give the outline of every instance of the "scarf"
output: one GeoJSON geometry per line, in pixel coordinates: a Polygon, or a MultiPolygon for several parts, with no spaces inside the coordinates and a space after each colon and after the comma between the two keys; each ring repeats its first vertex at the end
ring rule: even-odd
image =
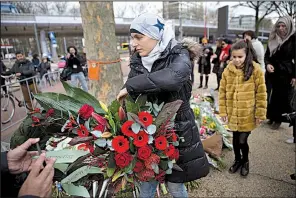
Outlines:
{"type": "Polygon", "coordinates": [[[268,45],[270,52],[270,57],[278,50],[279,50],[282,45],[295,33],[295,27],[293,23],[293,19],[289,16],[285,16],[280,18],[279,18],[275,25],[274,26],[270,34],[269,39],[268,45]],[[280,37],[278,32],[277,27],[279,23],[283,23],[286,25],[287,29],[287,33],[285,37],[283,38],[280,37]]]}
{"type": "Polygon", "coordinates": [[[165,23],[164,19],[154,14],[146,13],[144,13],[139,16],[132,21],[130,28],[130,30],[135,30],[149,37],[158,41],[158,42],[154,48],[149,54],[149,55],[145,57],[141,57],[141,60],[144,67],[150,72],[151,72],[152,66],[155,61],[159,58],[161,54],[166,48],[171,40],[175,38],[174,31],[169,25],[165,23]]]}
{"type": "Polygon", "coordinates": [[[219,58],[220,62],[224,62],[228,57],[229,55],[230,57],[230,50],[231,46],[229,43],[226,48],[225,46],[222,50],[219,58]]]}

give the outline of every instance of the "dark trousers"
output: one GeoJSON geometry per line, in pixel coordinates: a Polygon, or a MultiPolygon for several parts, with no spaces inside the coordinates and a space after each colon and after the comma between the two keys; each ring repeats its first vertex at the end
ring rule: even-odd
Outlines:
{"type": "Polygon", "coordinates": [[[5,85],[5,79],[1,77],[1,86],[4,86],[2,88],[5,93],[7,93],[7,87],[2,85],[5,85]]]}
{"type": "Polygon", "coordinates": [[[237,161],[241,161],[246,162],[250,159],[248,159],[249,150],[248,141],[247,143],[250,132],[233,132],[233,148],[235,156],[235,160],[237,161]]]}

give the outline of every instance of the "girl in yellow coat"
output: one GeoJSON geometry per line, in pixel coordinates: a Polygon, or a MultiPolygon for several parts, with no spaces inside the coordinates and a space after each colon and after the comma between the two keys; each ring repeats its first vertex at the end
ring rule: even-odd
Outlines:
{"type": "Polygon", "coordinates": [[[255,62],[257,60],[255,52],[250,41],[240,40],[232,46],[231,52],[232,58],[222,75],[222,78],[219,90],[219,111],[223,121],[227,123],[231,131],[233,131],[233,146],[235,157],[234,164],[230,167],[229,171],[234,174],[241,166],[241,170],[240,172],[242,176],[247,176],[249,172],[249,158],[248,160],[249,147],[247,142],[249,134],[264,120],[266,119],[267,99],[265,80],[264,75],[259,64],[255,62]]]}

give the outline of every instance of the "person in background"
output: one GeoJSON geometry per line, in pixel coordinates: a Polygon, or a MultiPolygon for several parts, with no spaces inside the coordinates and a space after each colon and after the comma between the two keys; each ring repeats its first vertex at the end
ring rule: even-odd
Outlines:
{"type": "Polygon", "coordinates": [[[82,89],[86,92],[88,91],[88,87],[85,76],[84,77],[83,69],[81,63],[82,62],[83,62],[81,58],[78,54],[77,50],[75,46],[69,46],[67,50],[68,52],[67,56],[66,57],[66,67],[70,67],[72,71],[71,78],[71,82],[72,86],[77,87],[77,80],[81,83],[82,87],[82,89]]]}
{"type": "Polygon", "coordinates": [[[219,81],[218,85],[220,85],[221,77],[222,79],[222,74],[225,68],[229,62],[231,57],[231,40],[227,39],[228,38],[223,38],[221,45],[222,49],[219,58],[219,64],[218,77],[218,81],[219,81]]]}
{"type": "Polygon", "coordinates": [[[262,69],[264,73],[265,71],[264,54],[265,53],[263,44],[258,40],[256,36],[254,31],[248,30],[243,33],[243,38],[252,42],[252,45],[256,53],[257,57],[257,59],[262,69]]]}
{"type": "Polygon", "coordinates": [[[213,54],[213,49],[206,44],[203,44],[204,48],[203,49],[203,53],[201,57],[199,59],[198,66],[199,64],[198,71],[200,74],[200,86],[197,88],[202,88],[203,84],[203,77],[205,74],[205,84],[204,89],[206,89],[208,88],[208,84],[209,76],[211,69],[211,57],[213,54]]]}
{"type": "MultiPolygon", "coordinates": [[[[286,118],[283,117],[282,114],[292,112],[289,100],[296,82],[295,51],[295,25],[292,18],[289,16],[285,16],[279,18],[275,24],[271,32],[269,37],[267,49],[265,54],[266,76],[268,95],[268,103],[267,118],[269,119],[268,124],[271,125],[271,129],[275,130],[279,129],[282,122],[287,122],[286,118]]],[[[288,142],[293,143],[293,138],[289,138],[288,142]]]]}
{"type": "Polygon", "coordinates": [[[39,92],[39,91],[34,78],[32,78],[35,74],[34,66],[30,61],[26,59],[22,52],[18,51],[17,53],[16,51],[16,61],[13,66],[9,71],[3,72],[3,75],[8,75],[15,74],[18,79],[23,81],[20,82],[21,88],[25,102],[27,106],[29,109],[33,109],[32,105],[31,100],[30,94],[33,93],[35,94],[39,92]],[[24,79],[29,79],[27,80],[24,79]]]}
{"type": "MultiPolygon", "coordinates": [[[[5,78],[2,78],[1,76],[1,86],[4,86],[2,88],[5,94],[7,94],[7,87],[2,85],[5,85],[5,78]]],[[[0,65],[1,73],[1,74],[6,71],[7,68],[1,59],[0,65]]]]}
{"type": "Polygon", "coordinates": [[[38,151],[33,151],[29,152],[28,150],[31,146],[39,141],[39,138],[34,139],[30,138],[26,142],[14,149],[7,152],[1,152],[1,180],[2,178],[1,187],[1,197],[15,197],[28,198],[47,197],[51,197],[52,192],[52,188],[54,173],[54,168],[55,158],[46,158],[44,153],[40,155],[38,159],[33,159],[34,156],[39,156],[38,151]],[[18,174],[28,172],[30,173],[18,192],[17,191],[18,189],[14,188],[15,179],[14,175],[18,174]],[[44,168],[43,165],[46,161],[46,165],[44,168]]]}
{"type": "Polygon", "coordinates": [[[216,74],[217,82],[217,88],[214,90],[217,91],[219,90],[220,83],[219,74],[218,74],[220,66],[219,58],[222,50],[222,38],[218,38],[216,41],[216,50],[214,54],[212,56],[212,62],[214,66],[213,67],[212,72],[216,74]]]}
{"type": "Polygon", "coordinates": [[[256,58],[256,53],[252,46],[251,41],[247,40],[240,40],[231,47],[232,59],[227,66],[222,75],[219,92],[219,113],[224,123],[227,123],[229,128],[233,133],[233,148],[235,159],[233,164],[228,171],[231,173],[235,173],[241,166],[241,170],[240,172],[241,176],[247,176],[249,172],[249,151],[248,138],[252,131],[266,119],[267,103],[266,101],[267,97],[264,75],[259,64],[255,62],[256,58]]]}
{"type": "Polygon", "coordinates": [[[48,74],[51,70],[51,66],[50,61],[49,63],[47,57],[43,57],[42,60],[42,61],[39,67],[40,77],[41,81],[43,81],[45,83],[46,80],[49,84],[51,86],[50,78],[49,78],[48,74]]]}
{"type": "Polygon", "coordinates": [[[38,54],[34,54],[32,59],[32,63],[34,66],[36,71],[37,71],[40,64],[39,55],[38,54]]]}

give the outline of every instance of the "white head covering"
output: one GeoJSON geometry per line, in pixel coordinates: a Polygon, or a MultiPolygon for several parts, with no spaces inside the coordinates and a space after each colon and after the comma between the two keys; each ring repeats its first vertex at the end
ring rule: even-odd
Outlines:
{"type": "Polygon", "coordinates": [[[165,22],[163,18],[155,14],[147,13],[145,13],[140,15],[132,21],[130,28],[130,30],[133,29],[153,39],[158,40],[158,42],[154,48],[149,54],[148,56],[144,57],[141,58],[144,67],[150,72],[152,68],[153,63],[158,59],[160,55],[166,48],[170,41],[174,38],[175,38],[174,30],[169,26],[165,24],[165,22]]]}
{"type": "Polygon", "coordinates": [[[268,45],[270,52],[270,56],[271,56],[291,37],[295,32],[295,26],[292,17],[288,16],[283,16],[285,17],[280,17],[276,23],[275,24],[269,36],[269,40],[268,45]],[[283,23],[286,25],[287,29],[287,35],[284,37],[286,38],[281,38],[278,33],[277,27],[279,23],[283,23]]]}

